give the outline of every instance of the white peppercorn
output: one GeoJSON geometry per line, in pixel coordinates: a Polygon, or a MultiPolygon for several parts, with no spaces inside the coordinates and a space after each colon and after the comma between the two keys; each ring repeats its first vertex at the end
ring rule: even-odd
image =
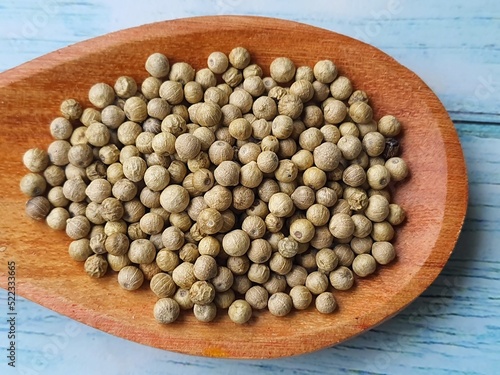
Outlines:
{"type": "Polygon", "coordinates": [[[207,61],[207,65],[209,69],[213,72],[217,74],[221,74],[225,72],[228,67],[229,63],[229,59],[228,58],[223,52],[220,52],[216,51],[218,52],[213,52],[208,56],[207,61]]]}
{"type": "Polygon", "coordinates": [[[323,60],[316,62],[313,69],[314,77],[319,81],[323,83],[328,84],[334,81],[338,73],[337,68],[334,63],[330,60],[323,60]]]}
{"type": "Polygon", "coordinates": [[[339,239],[343,239],[347,238],[353,234],[355,227],[354,223],[352,219],[348,214],[342,213],[337,213],[332,216],[330,220],[329,227],[331,233],[335,237],[339,239]]]}
{"type": "Polygon", "coordinates": [[[247,256],[228,256],[226,265],[228,269],[230,269],[233,274],[237,276],[241,276],[245,275],[248,271],[250,266],[250,264],[249,260],[247,256]]]}
{"type": "Polygon", "coordinates": [[[162,272],[155,274],[152,278],[150,282],[150,288],[153,292],[158,298],[168,298],[174,295],[176,290],[176,286],[171,276],[171,275],[162,272]]]}
{"type": "Polygon", "coordinates": [[[406,213],[404,209],[400,206],[396,204],[389,204],[389,213],[386,219],[390,224],[394,225],[398,225],[402,223],[405,219],[406,217],[406,213]]]}
{"type": "Polygon", "coordinates": [[[139,264],[139,268],[143,274],[145,280],[150,281],[157,274],[161,272],[161,270],[156,263],[157,262],[153,262],[146,264],[139,264]]]}
{"type": "Polygon", "coordinates": [[[79,215],[85,215],[87,204],[82,202],[72,202],[68,207],[68,212],[70,213],[70,217],[73,217],[79,215]]]}
{"type": "Polygon", "coordinates": [[[315,228],[313,224],[309,220],[305,219],[299,219],[295,221],[290,225],[290,234],[297,242],[302,243],[306,243],[310,241],[313,237],[315,233],[315,228]]]}
{"type": "Polygon", "coordinates": [[[79,215],[74,217],[67,220],[65,229],[66,233],[70,238],[75,240],[80,239],[85,237],[89,234],[90,230],[90,223],[86,216],[79,215]]]}
{"type": "Polygon", "coordinates": [[[252,108],[253,104],[253,99],[251,95],[246,91],[242,89],[237,89],[232,92],[229,96],[229,104],[231,104],[239,108],[242,113],[245,114],[249,112],[252,108]]]}
{"type": "MultiPolygon", "coordinates": [[[[125,216],[125,206],[117,199],[113,197],[108,197],[102,201],[100,213],[103,219],[107,221],[116,221],[120,219],[125,216]]],[[[132,223],[138,220],[131,220],[132,223]]]]}
{"type": "Polygon", "coordinates": [[[213,300],[215,296],[215,290],[212,284],[206,281],[195,281],[190,288],[189,291],[190,298],[193,303],[199,305],[205,305],[210,304],[213,300]]]}
{"type": "Polygon", "coordinates": [[[385,162],[385,167],[391,176],[391,180],[396,181],[401,181],[405,179],[408,175],[409,171],[406,162],[402,158],[396,157],[392,157],[385,162]]]}
{"type": "Polygon", "coordinates": [[[338,262],[338,257],[332,249],[325,248],[320,250],[316,253],[316,263],[318,267],[318,270],[327,274],[337,268],[338,262]]]}
{"type": "Polygon", "coordinates": [[[354,230],[352,234],[358,238],[362,238],[366,237],[371,234],[372,228],[372,222],[365,216],[360,214],[356,214],[351,216],[354,226],[354,230]]]}
{"type": "Polygon", "coordinates": [[[352,264],[352,268],[353,272],[357,275],[361,277],[365,277],[375,272],[376,268],[376,262],[372,255],[368,254],[358,254],[355,258],[352,264]]]}
{"type": "Polygon", "coordinates": [[[290,117],[293,119],[297,119],[301,114],[304,106],[302,101],[297,95],[291,94],[286,94],[279,99],[278,106],[278,113],[281,115],[285,115],[290,117]]]}
{"type": "Polygon", "coordinates": [[[121,233],[126,234],[127,232],[127,224],[126,222],[122,220],[118,220],[118,221],[107,221],[104,227],[104,233],[108,236],[110,236],[115,233],[121,233]]]}
{"type": "Polygon", "coordinates": [[[371,246],[372,248],[373,240],[368,236],[361,238],[357,237],[353,237],[351,241],[350,242],[350,246],[353,251],[357,254],[368,253],[371,251],[371,246]]]}
{"type": "Polygon", "coordinates": [[[169,80],[175,81],[179,82],[184,85],[188,82],[194,80],[195,75],[195,71],[190,64],[183,62],[177,62],[172,64],[170,70],[169,77],[168,75],[169,80]]]}
{"type": "Polygon", "coordinates": [[[334,238],[329,229],[327,225],[319,227],[318,226],[315,230],[315,234],[313,238],[311,239],[310,244],[313,248],[317,249],[321,249],[329,247],[332,245],[334,238]]]}
{"type": "Polygon", "coordinates": [[[169,298],[160,298],[155,304],[153,312],[155,318],[158,322],[162,324],[166,324],[173,323],[179,317],[180,313],[180,308],[179,304],[175,299],[169,298]]]}
{"type": "Polygon", "coordinates": [[[249,321],[252,315],[252,308],[248,302],[244,300],[235,300],[229,307],[228,311],[228,315],[231,320],[235,323],[239,324],[243,324],[249,321]]]}
{"type": "MultiPolygon", "coordinates": [[[[269,121],[273,119],[278,113],[278,109],[275,101],[271,98],[267,96],[260,96],[254,100],[252,107],[252,111],[257,118],[258,119],[269,121]]],[[[257,135],[259,134],[255,134],[253,135],[257,135]]],[[[263,86],[263,81],[262,84],[263,86]]]]}
{"type": "Polygon", "coordinates": [[[270,65],[270,75],[276,82],[281,83],[285,83],[290,81],[294,78],[296,70],[294,63],[290,59],[286,57],[280,57],[273,60],[270,65]]]}
{"type": "Polygon", "coordinates": [[[263,263],[267,262],[270,258],[272,253],[272,249],[268,241],[261,239],[254,239],[251,243],[247,253],[248,259],[254,263],[263,263]]]}
{"type": "Polygon", "coordinates": [[[263,287],[259,285],[255,285],[246,291],[245,295],[245,299],[250,305],[253,309],[257,310],[261,310],[267,307],[268,297],[269,299],[269,294],[267,290],[263,287]]]}
{"type": "Polygon", "coordinates": [[[217,307],[217,308],[224,309],[228,309],[230,305],[234,302],[235,298],[235,294],[233,290],[232,289],[228,289],[227,291],[221,292],[216,293],[216,295],[214,299],[214,302],[217,307]]]}
{"type": "Polygon", "coordinates": [[[245,78],[242,84],[243,85],[243,89],[249,93],[254,97],[258,97],[264,93],[265,91],[265,87],[261,77],[254,75],[245,78]]]}
{"type": "Polygon", "coordinates": [[[383,136],[388,137],[396,137],[401,131],[401,124],[397,119],[397,118],[391,115],[385,115],[379,119],[377,128],[378,130],[383,136]]]}
{"type": "Polygon", "coordinates": [[[381,165],[374,165],[369,167],[366,173],[366,178],[369,185],[372,189],[380,190],[386,187],[390,183],[391,179],[391,174],[385,166],[381,165]]]}
{"type": "Polygon", "coordinates": [[[296,265],[293,265],[290,271],[285,276],[286,280],[286,284],[291,288],[296,287],[294,286],[304,285],[308,274],[308,271],[303,267],[299,265],[295,264],[296,265]]]}
{"type": "Polygon", "coordinates": [[[159,267],[162,271],[168,272],[172,272],[179,264],[179,257],[176,252],[164,249],[161,249],[157,254],[156,258],[156,262],[159,267]]]}
{"type": "Polygon", "coordinates": [[[179,257],[182,261],[192,263],[194,263],[199,256],[199,253],[197,247],[194,243],[189,242],[185,244],[184,244],[180,250],[179,253],[179,257]]]}
{"type": "Polygon", "coordinates": [[[328,279],[326,275],[319,271],[310,272],[306,279],[305,284],[305,285],[310,292],[316,295],[320,294],[324,292],[325,292],[328,287],[328,279]]]}
{"type": "Polygon", "coordinates": [[[383,222],[377,222],[373,224],[371,235],[374,241],[391,241],[393,238],[395,233],[394,229],[390,223],[386,221],[381,221],[383,222]]]}
{"type": "Polygon", "coordinates": [[[120,255],[124,255],[128,252],[129,246],[129,240],[127,236],[123,233],[116,232],[106,237],[104,245],[105,249],[108,253],[116,256],[120,255]]]}
{"type": "Polygon", "coordinates": [[[247,233],[251,240],[259,239],[263,237],[265,233],[267,228],[265,223],[263,219],[254,215],[246,217],[243,221],[241,225],[241,229],[247,233]]]}
{"type": "Polygon", "coordinates": [[[289,294],[292,300],[293,307],[298,310],[304,310],[308,308],[312,302],[312,295],[310,291],[305,286],[301,285],[296,285],[290,290],[289,294]]]}
{"type": "Polygon", "coordinates": [[[349,106],[349,116],[357,123],[364,124],[368,123],[372,120],[373,114],[372,108],[366,103],[362,101],[356,101],[349,106]]]}
{"type": "Polygon", "coordinates": [[[115,97],[115,93],[112,87],[105,83],[97,83],[90,88],[89,93],[89,99],[92,104],[96,107],[101,109],[113,103],[115,97]]]}
{"type": "Polygon", "coordinates": [[[67,120],[73,121],[79,119],[82,114],[82,108],[80,103],[74,99],[66,99],[61,103],[60,107],[60,111],[64,118],[69,119],[67,120]]]}
{"type": "Polygon", "coordinates": [[[182,288],[178,288],[175,293],[173,297],[173,298],[178,304],[181,310],[189,310],[193,308],[194,304],[191,300],[189,294],[189,290],[187,289],[182,288]]]}
{"type": "Polygon", "coordinates": [[[69,141],[71,145],[85,144],[87,143],[87,139],[85,135],[86,131],[86,127],[81,126],[76,128],[75,128],[69,140],[69,141]]]}
{"type": "Polygon", "coordinates": [[[290,87],[290,93],[298,96],[303,102],[307,102],[313,98],[314,94],[314,89],[311,82],[307,80],[295,80],[290,87]]]}
{"type": "Polygon", "coordinates": [[[342,155],[339,147],[331,142],[324,142],[319,146],[314,149],[313,154],[314,160],[314,164],[319,168],[324,171],[333,171],[339,164],[342,155]]]}
{"type": "Polygon", "coordinates": [[[229,255],[235,257],[241,256],[246,253],[250,246],[250,239],[247,233],[242,230],[238,229],[230,232],[225,235],[222,242],[222,247],[225,252],[229,255]]]}
{"type": "Polygon", "coordinates": [[[65,230],[66,226],[66,223],[69,218],[70,217],[68,212],[65,208],[61,207],[55,207],[50,211],[46,217],[46,222],[49,227],[55,230],[65,230]]]}
{"type": "Polygon", "coordinates": [[[354,284],[354,277],[353,273],[350,269],[345,266],[341,266],[330,273],[329,276],[330,283],[334,289],[339,290],[347,290],[351,288],[354,284]]]}
{"type": "Polygon", "coordinates": [[[225,83],[231,87],[235,87],[239,85],[242,81],[243,80],[243,76],[240,70],[239,70],[234,67],[230,67],[222,74],[222,78],[225,83]]]}
{"type": "Polygon", "coordinates": [[[295,180],[298,174],[298,169],[296,165],[292,161],[288,159],[280,160],[278,167],[274,173],[276,180],[287,183],[287,182],[291,182],[295,180]]]}
{"type": "Polygon", "coordinates": [[[153,53],[146,59],[145,67],[149,74],[154,77],[161,78],[167,77],[170,69],[170,65],[167,57],[160,53],[153,53]]]}
{"type": "Polygon", "coordinates": [[[115,82],[114,87],[115,92],[118,97],[123,98],[128,98],[136,94],[137,90],[137,84],[135,80],[131,77],[127,76],[119,76],[115,82]]]}
{"type": "Polygon", "coordinates": [[[325,185],[327,180],[327,176],[325,172],[321,169],[317,167],[310,167],[303,172],[302,179],[302,183],[306,186],[311,188],[317,190],[321,188],[325,185]]]}
{"type": "Polygon", "coordinates": [[[288,294],[281,292],[279,292],[271,295],[268,301],[268,309],[272,315],[281,317],[289,314],[293,306],[292,298],[288,294]]]}
{"type": "Polygon", "coordinates": [[[90,247],[94,253],[99,254],[104,254],[107,252],[105,247],[104,246],[105,240],[106,242],[106,233],[104,233],[104,226],[102,225],[94,225],[90,230],[88,237],[90,238],[90,247]]]}
{"type": "Polygon", "coordinates": [[[140,218],[140,228],[144,233],[149,235],[161,233],[163,231],[164,223],[163,219],[160,215],[153,213],[149,212],[140,218]]]}
{"type": "Polygon", "coordinates": [[[113,186],[111,191],[113,196],[121,201],[125,202],[126,201],[130,201],[136,197],[137,193],[137,184],[125,178],[122,178],[115,182],[113,186]]]}
{"type": "Polygon", "coordinates": [[[357,127],[359,131],[359,136],[362,137],[371,132],[377,132],[377,125],[376,121],[373,120],[365,124],[357,124],[357,127]]]}
{"type": "Polygon", "coordinates": [[[45,191],[47,187],[46,181],[44,177],[38,174],[34,173],[28,173],[21,178],[20,185],[20,191],[29,197],[34,197],[42,195],[45,191]]]}
{"type": "Polygon", "coordinates": [[[289,258],[285,257],[278,252],[274,252],[276,253],[273,253],[269,261],[269,269],[277,274],[281,275],[285,275],[290,272],[291,268],[292,270],[293,262],[291,258],[289,258]]]}
{"type": "Polygon", "coordinates": [[[43,172],[43,176],[45,179],[47,184],[51,186],[59,186],[63,184],[66,179],[64,171],[61,167],[54,165],[49,165],[43,172]]]}
{"type": "Polygon", "coordinates": [[[140,288],[144,281],[144,276],[142,272],[138,267],[132,266],[125,266],[119,271],[118,276],[118,283],[123,289],[131,291],[140,288]]]}
{"type": "Polygon", "coordinates": [[[71,144],[65,140],[54,140],[48,147],[47,152],[51,163],[57,166],[63,166],[69,163],[68,157],[68,153],[71,147],[71,144]]]}
{"type": "Polygon", "coordinates": [[[47,168],[49,161],[49,157],[46,151],[36,148],[27,150],[23,156],[23,163],[30,172],[38,173],[43,172],[47,168]]]}
{"type": "Polygon", "coordinates": [[[396,253],[394,247],[390,242],[384,241],[378,241],[373,243],[371,251],[372,256],[379,264],[384,265],[389,264],[396,257],[396,253]]]}
{"type": "Polygon", "coordinates": [[[172,272],[172,278],[176,285],[183,289],[190,289],[192,285],[196,282],[196,278],[193,271],[193,264],[189,262],[183,262],[176,267],[172,272]]]}
{"type": "Polygon", "coordinates": [[[381,133],[373,131],[368,133],[363,136],[362,143],[363,148],[369,156],[374,157],[381,155],[385,148],[385,137],[381,133]]]}
{"type": "Polygon", "coordinates": [[[193,308],[193,312],[195,317],[198,321],[205,322],[210,322],[214,320],[217,314],[217,307],[215,303],[208,303],[210,304],[203,305],[195,304],[193,308]]]}
{"type": "Polygon", "coordinates": [[[69,255],[72,259],[76,261],[83,262],[89,257],[94,254],[91,248],[90,249],[90,244],[89,239],[85,238],[80,239],[72,241],[69,246],[69,255]]]}
{"type": "Polygon", "coordinates": [[[250,54],[246,48],[242,47],[237,47],[233,49],[232,49],[229,54],[229,61],[231,65],[238,69],[243,69],[249,65],[250,61],[250,54]]]}
{"type": "Polygon", "coordinates": [[[84,267],[85,271],[90,277],[94,278],[98,278],[102,277],[106,274],[108,267],[108,263],[103,255],[94,254],[90,256],[85,260],[84,267]]]}
{"type": "Polygon", "coordinates": [[[178,227],[171,226],[164,229],[162,233],[162,242],[165,250],[179,250],[183,246],[184,242],[184,234],[178,227]]]}
{"type": "Polygon", "coordinates": [[[269,200],[269,211],[273,214],[278,217],[286,217],[291,213],[293,209],[294,203],[291,197],[284,193],[279,192],[272,195],[269,200]]]}
{"type": "Polygon", "coordinates": [[[128,256],[133,263],[144,264],[150,263],[154,261],[156,254],[156,250],[153,244],[149,240],[145,239],[138,239],[130,243],[130,247],[128,251],[128,256]]]}
{"type": "Polygon", "coordinates": [[[187,190],[181,186],[177,185],[168,185],[162,192],[160,196],[160,202],[162,207],[169,212],[174,213],[178,213],[184,211],[187,207],[189,203],[189,194],[187,190]]]}
{"type": "Polygon", "coordinates": [[[315,304],[316,309],[321,313],[325,314],[329,314],[336,310],[337,305],[336,301],[332,293],[328,292],[324,292],[322,293],[316,297],[315,304]]]}

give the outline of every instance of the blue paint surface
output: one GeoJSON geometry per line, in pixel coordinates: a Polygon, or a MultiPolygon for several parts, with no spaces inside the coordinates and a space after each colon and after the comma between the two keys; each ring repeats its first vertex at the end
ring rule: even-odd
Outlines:
{"type": "Polygon", "coordinates": [[[464,228],[454,252],[440,276],[424,294],[394,318],[369,332],[338,346],[298,357],[264,361],[233,361],[186,356],[144,346],[115,337],[73,321],[26,300],[18,299],[18,366],[14,371],[6,366],[6,291],[0,290],[0,374],[180,374],[332,374],[336,373],[371,374],[498,374],[500,362],[500,215],[500,107],[498,99],[500,90],[500,3],[494,0],[470,1],[433,1],[383,0],[298,1],[281,2],[229,0],[197,1],[112,0],[52,1],[5,0],[0,5],[0,71],[6,70],[38,56],[73,43],[116,30],[161,20],[209,14],[238,14],[261,15],[300,21],[349,35],[377,46],[417,73],[435,90],[455,121],[466,157],[470,187],[469,207],[464,228]]]}

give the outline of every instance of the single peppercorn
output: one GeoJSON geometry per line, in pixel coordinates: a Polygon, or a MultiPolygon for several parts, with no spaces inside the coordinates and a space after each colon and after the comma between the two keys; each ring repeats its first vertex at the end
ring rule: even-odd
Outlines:
{"type": "Polygon", "coordinates": [[[243,324],[249,321],[252,316],[252,307],[247,301],[243,300],[236,300],[228,307],[228,314],[230,319],[235,323],[239,324],[243,324]]]}
{"type": "Polygon", "coordinates": [[[118,276],[118,283],[123,289],[131,291],[140,288],[144,281],[144,276],[140,269],[134,266],[125,266],[119,271],[118,276]]]}
{"type": "Polygon", "coordinates": [[[316,309],[321,313],[325,314],[329,314],[334,312],[337,306],[337,303],[332,293],[328,292],[324,292],[322,293],[316,297],[315,304],[316,309]]]}
{"type": "Polygon", "coordinates": [[[284,57],[280,57],[275,59],[271,62],[270,68],[270,72],[271,76],[276,82],[281,83],[285,83],[290,81],[294,78],[296,70],[294,63],[288,58],[284,57]]]}
{"type": "Polygon", "coordinates": [[[85,260],[84,267],[85,271],[90,277],[95,278],[99,278],[103,277],[106,273],[108,268],[108,263],[103,255],[94,254],[90,256],[85,260]]]}
{"type": "Polygon", "coordinates": [[[173,323],[179,317],[180,313],[180,308],[179,303],[175,300],[171,298],[160,298],[156,303],[154,307],[153,313],[155,318],[158,322],[162,324],[166,324],[173,323]]]}
{"type": "Polygon", "coordinates": [[[342,266],[331,272],[330,271],[329,277],[330,283],[335,289],[340,290],[348,290],[353,286],[354,282],[354,278],[353,273],[350,269],[345,266],[342,266]]]}
{"type": "Polygon", "coordinates": [[[292,298],[288,294],[281,292],[279,292],[271,295],[268,301],[268,309],[272,315],[280,317],[285,316],[289,314],[293,306],[292,298]]]}

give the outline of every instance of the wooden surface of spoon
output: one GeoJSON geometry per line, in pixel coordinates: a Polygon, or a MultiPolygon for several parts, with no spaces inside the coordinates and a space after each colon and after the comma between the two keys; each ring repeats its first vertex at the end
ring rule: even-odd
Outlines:
{"type": "Polygon", "coordinates": [[[453,250],[465,216],[467,197],[467,178],[462,151],[452,122],[439,100],[416,75],[379,50],[353,39],[325,30],[288,21],[256,17],[221,16],[203,17],[156,23],[118,32],[67,47],[0,74],[1,131],[0,136],[0,249],[0,287],[7,288],[7,260],[17,263],[17,293],[44,306],[101,330],[144,344],[188,354],[235,358],[268,358],[300,354],[336,344],[371,328],[400,311],[426,289],[440,272],[453,250]],[[163,326],[155,322],[151,312],[156,299],[147,286],[133,293],[120,289],[112,272],[100,280],[91,279],[83,272],[83,265],[70,259],[66,250],[70,241],[63,233],[52,231],[44,223],[31,221],[24,214],[25,197],[19,192],[19,181],[26,171],[22,164],[22,155],[30,147],[46,148],[51,141],[48,125],[58,114],[62,99],[73,97],[88,107],[87,93],[92,84],[103,81],[112,84],[119,75],[130,75],[140,82],[148,76],[143,63],[152,52],[163,52],[172,62],[187,61],[196,69],[205,67],[208,53],[218,50],[226,52],[239,45],[246,47],[252,53],[252,60],[266,69],[275,57],[288,56],[298,65],[313,65],[316,61],[329,58],[336,62],[341,74],[350,78],[356,88],[367,91],[377,119],[383,114],[393,114],[403,122],[402,153],[411,170],[411,178],[397,189],[394,200],[405,208],[408,215],[407,222],[398,230],[395,244],[398,256],[393,264],[382,267],[371,277],[357,281],[355,289],[347,292],[334,292],[340,308],[332,315],[322,315],[312,308],[279,319],[266,312],[255,313],[249,323],[241,326],[232,323],[222,311],[213,323],[198,323],[191,313],[185,314],[175,324],[163,326]]]}

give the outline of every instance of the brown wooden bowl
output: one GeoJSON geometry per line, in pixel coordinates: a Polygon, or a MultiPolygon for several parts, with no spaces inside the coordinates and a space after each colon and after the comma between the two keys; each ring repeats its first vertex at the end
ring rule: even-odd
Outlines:
{"type": "Polygon", "coordinates": [[[0,104],[2,108],[0,182],[0,246],[4,251],[0,253],[0,285],[7,289],[7,259],[17,262],[17,290],[18,294],[69,317],[117,336],[159,348],[196,355],[235,358],[271,358],[305,353],[336,344],[372,328],[400,311],[424,291],[438,275],[453,250],[465,216],[468,191],[464,158],[454,126],[439,100],[420,78],[377,49],[354,39],[325,30],[289,21],[257,17],[222,16],[185,19],[156,23],[113,33],[58,50],[8,71],[0,75],[0,104]],[[29,220],[24,213],[25,198],[19,191],[19,181],[26,171],[22,164],[22,155],[30,147],[46,148],[51,141],[48,125],[59,113],[59,105],[64,98],[74,97],[88,107],[87,91],[93,83],[104,81],[112,84],[119,75],[130,75],[140,82],[148,76],[143,66],[147,56],[154,52],[163,52],[173,61],[189,61],[196,69],[205,67],[208,54],[216,50],[227,52],[239,44],[251,51],[253,61],[267,67],[274,58],[286,55],[298,65],[312,65],[318,60],[328,58],[334,60],[341,73],[349,77],[356,88],[365,90],[370,96],[376,118],[384,114],[394,114],[404,123],[403,154],[411,170],[411,178],[398,188],[395,199],[408,213],[406,224],[396,233],[397,262],[381,268],[371,277],[357,281],[357,286],[349,292],[334,292],[340,308],[332,315],[322,315],[313,308],[281,318],[271,316],[268,312],[256,314],[247,325],[235,325],[222,313],[212,324],[200,323],[190,314],[184,314],[176,324],[163,326],[155,322],[151,312],[156,299],[146,286],[139,292],[127,292],[118,287],[115,274],[95,281],[83,273],[82,264],[72,261],[67,254],[68,239],[64,234],[50,230],[45,224],[29,220]]]}

